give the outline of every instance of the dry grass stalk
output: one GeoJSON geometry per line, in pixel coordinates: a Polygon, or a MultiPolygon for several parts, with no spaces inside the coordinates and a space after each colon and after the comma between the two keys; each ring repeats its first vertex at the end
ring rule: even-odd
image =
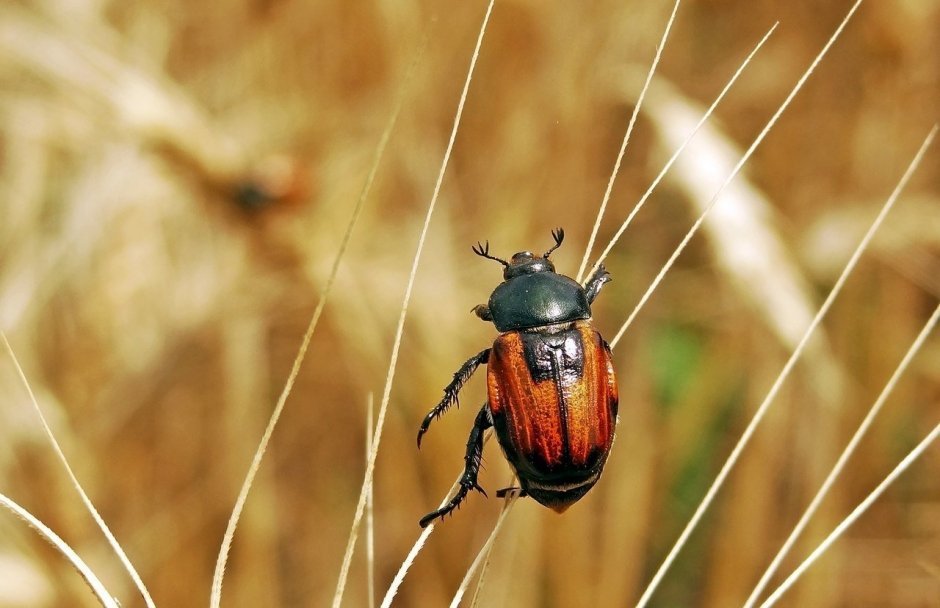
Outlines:
{"type": "Polygon", "coordinates": [[[401,307],[380,407],[373,441],[350,533],[333,602],[334,608],[339,608],[345,588],[345,583],[355,544],[355,539],[364,509],[366,496],[370,493],[375,464],[397,365],[405,321],[418,267],[432,217],[436,206],[455,141],[472,79],[495,0],[490,0],[482,21],[454,118],[450,135],[419,237],[401,307]]]}
{"type": "Polygon", "coordinates": [[[758,582],[745,604],[745,608],[751,608],[758,600],[793,545],[843,470],[847,461],[851,457],[896,385],[907,370],[911,361],[920,349],[927,337],[934,328],[940,316],[940,306],[938,306],[912,344],[854,434],[834,465],[820,488],[758,582]]]}
{"type": "Polygon", "coordinates": [[[0,504],[25,522],[31,527],[69,561],[87,583],[104,608],[119,608],[120,604],[116,600],[107,590],[96,575],[69,545],[31,513],[3,494],[0,494],[0,504]]]}
{"type": "MultiPolygon", "coordinates": [[[[13,4],[0,11],[0,320],[68,457],[160,605],[203,606],[217,546],[250,454],[296,356],[296,345],[328,280],[348,219],[426,23],[436,14],[427,52],[407,97],[369,206],[348,248],[304,367],[238,527],[240,538],[226,566],[226,605],[328,604],[365,463],[360,398],[384,377],[412,252],[401,244],[416,235],[450,129],[458,90],[483,5],[444,3],[238,3],[204,7],[104,2],[13,4]],[[253,207],[250,185],[278,194],[253,207]]],[[[603,3],[587,5],[501,4],[494,12],[473,87],[486,92],[468,105],[413,291],[379,464],[373,468],[376,585],[398,570],[382,605],[443,605],[450,601],[494,518],[493,501],[470,501],[413,560],[430,530],[413,547],[417,520],[454,472],[450,449],[464,442],[460,415],[441,425],[418,458],[412,428],[455,365],[490,335],[465,315],[498,276],[468,261],[467,245],[480,237],[524,249],[556,225],[586,234],[607,185],[610,213],[623,218],[659,168],[660,140],[649,105],[634,124],[630,154],[611,189],[608,169],[632,109],[616,85],[658,46],[667,5],[603,3]]],[[[656,299],[617,344],[617,371],[624,390],[618,439],[601,485],[560,520],[522,500],[491,552],[481,604],[624,605],[633,601],[688,517],[786,356],[769,315],[743,297],[732,267],[692,240],[656,299]]],[[[815,490],[857,422],[841,403],[870,402],[867,378],[886,377],[934,301],[936,164],[926,163],[829,315],[825,335],[848,380],[842,387],[823,386],[814,366],[798,366],[706,520],[657,590],[657,602],[708,607],[740,604],[815,490]],[[824,408],[826,389],[847,395],[824,408]]],[[[869,3],[750,162],[748,179],[780,211],[770,228],[785,247],[788,272],[806,277],[809,303],[820,298],[875,212],[869,198],[900,170],[897,151],[921,136],[923,118],[936,112],[934,7],[869,3]],[[819,228],[825,248],[803,246],[819,228]]],[[[702,5],[678,15],[657,72],[696,107],[775,19],[783,21],[754,70],[743,72],[713,120],[730,142],[749,142],[847,7],[798,1],[787,7],[763,0],[702,5]]],[[[888,493],[790,591],[797,604],[919,606],[936,595],[928,542],[938,503],[932,459],[888,493]]],[[[0,481],[39,519],[64,534],[117,598],[144,606],[60,473],[11,368],[0,365],[0,481]]],[[[935,425],[938,352],[928,342],[895,391],[904,408],[886,408],[806,535],[820,539],[901,457],[935,425]]],[[[606,337],[688,226],[688,197],[660,175],[630,233],[605,256],[615,279],[593,312],[606,337]]],[[[48,580],[47,597],[26,605],[70,605],[90,597],[68,564],[19,522],[0,519],[0,554],[15,555],[48,580]]],[[[344,605],[367,604],[369,560],[350,564],[344,605]]],[[[490,445],[484,487],[505,476],[505,465],[490,445]]],[[[574,270],[582,253],[562,249],[558,268],[574,270]]],[[[607,241],[616,227],[601,223],[596,238],[607,241]]]]}
{"type": "MultiPolygon", "coordinates": [[[[50,445],[67,473],[72,485],[78,494],[83,504],[107,540],[109,545],[118,557],[127,573],[131,578],[149,608],[154,608],[154,603],[146,587],[136,569],[85,491],[75,474],[46,419],[33,392],[32,388],[4,332],[0,331],[0,338],[15,367],[19,377],[39,418],[50,445]]],[[[64,543],[45,526],[37,527],[38,520],[30,515],[27,521],[55,546],[61,550],[64,543]]],[[[78,557],[73,551],[65,555],[73,562],[97,594],[99,589],[88,577],[88,568],[83,564],[79,565],[74,559],[78,557]]],[[[26,511],[14,504],[10,508],[16,507],[15,511],[22,517],[26,511]]]]}

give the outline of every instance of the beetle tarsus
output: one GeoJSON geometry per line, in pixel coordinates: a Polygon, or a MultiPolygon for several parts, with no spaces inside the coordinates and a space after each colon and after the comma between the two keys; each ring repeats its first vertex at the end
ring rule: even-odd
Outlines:
{"type": "Polygon", "coordinates": [[[420,528],[425,528],[437,519],[442,519],[447,515],[460,506],[470,489],[466,487],[461,486],[453,498],[443,507],[422,517],[419,522],[420,528]]]}
{"type": "Polygon", "coordinates": [[[603,264],[600,264],[585,284],[585,291],[589,305],[590,303],[591,305],[599,293],[604,284],[612,280],[610,274],[606,269],[603,264]]]}
{"type": "Polygon", "coordinates": [[[440,402],[429,411],[422,422],[417,435],[417,444],[420,449],[423,435],[428,429],[433,420],[444,414],[451,405],[458,404],[458,393],[480,365],[486,363],[491,349],[487,348],[465,362],[454,375],[452,382],[444,390],[444,396],[440,402]]]}
{"type": "Polygon", "coordinates": [[[452,499],[443,507],[421,518],[419,525],[424,528],[436,519],[442,518],[460,506],[470,491],[476,490],[487,496],[486,492],[478,483],[478,475],[482,460],[483,442],[483,436],[485,431],[492,426],[487,404],[484,404],[476,418],[467,443],[467,449],[465,457],[465,468],[460,480],[460,487],[452,499]]]}
{"type": "Polygon", "coordinates": [[[505,498],[508,494],[512,493],[516,493],[518,498],[524,497],[528,495],[524,489],[514,486],[503,488],[496,492],[496,497],[501,498],[505,498]]]}

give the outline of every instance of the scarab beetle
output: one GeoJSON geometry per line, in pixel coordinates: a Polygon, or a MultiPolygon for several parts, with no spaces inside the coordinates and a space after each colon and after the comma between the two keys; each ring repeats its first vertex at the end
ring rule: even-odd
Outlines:
{"type": "Polygon", "coordinates": [[[495,288],[487,304],[471,309],[480,319],[493,322],[499,334],[493,345],[468,360],[456,372],[441,401],[425,416],[417,435],[418,448],[432,421],[457,402],[459,391],[481,364],[487,364],[488,399],[477,415],[467,445],[464,470],[457,493],[446,505],[420,519],[422,528],[457,508],[473,488],[487,494],[477,483],[482,454],[484,432],[492,426],[505,455],[519,478],[521,493],[560,513],[589,492],[601,474],[614,438],[618,407],[618,392],[609,346],[591,323],[591,306],[604,284],[612,279],[601,264],[583,287],[570,277],[558,274],[548,256],[563,243],[564,230],[553,231],[554,245],[540,257],[526,251],[514,254],[509,262],[489,254],[489,242],[472,247],[476,255],[502,263],[504,281],[495,288]]]}

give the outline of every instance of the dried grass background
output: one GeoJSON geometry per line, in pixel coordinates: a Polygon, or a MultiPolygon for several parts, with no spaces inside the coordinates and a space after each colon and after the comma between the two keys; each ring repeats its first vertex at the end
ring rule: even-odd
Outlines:
{"type": "MultiPolygon", "coordinates": [[[[218,545],[242,478],[293,359],[397,94],[404,90],[405,104],[328,306],[237,531],[224,587],[225,606],[323,606],[332,596],[364,466],[367,394],[380,391],[411,258],[485,3],[425,1],[82,2],[12,0],[0,6],[0,319],[75,470],[161,606],[205,606],[218,545]],[[410,83],[404,76],[424,37],[428,43],[410,83]],[[264,188],[271,200],[251,207],[248,187],[264,188]]],[[[384,591],[418,532],[417,519],[436,506],[460,469],[466,436],[485,389],[479,378],[468,385],[462,407],[435,425],[418,453],[413,442],[418,423],[461,362],[491,342],[495,331],[467,313],[499,282],[499,267],[471,255],[469,244],[487,238],[497,254],[548,247],[551,227],[564,226],[569,238],[554,257],[561,272],[575,273],[636,95],[628,75],[648,65],[669,10],[666,3],[500,1],[496,5],[416,284],[375,478],[377,588],[384,591]]],[[[620,606],[636,600],[792,349],[780,327],[800,323],[762,287],[742,282],[726,259],[735,236],[713,229],[696,238],[616,350],[622,398],[618,439],[599,486],[561,518],[526,499],[516,506],[497,545],[482,601],[487,606],[620,606]]],[[[655,606],[740,605],[940,297],[940,163],[933,149],[824,325],[824,334],[790,381],[727,487],[655,597],[655,606]]],[[[781,245],[776,257],[751,259],[767,277],[789,277],[789,293],[812,313],[937,116],[940,96],[940,4],[926,0],[867,3],[748,166],[747,178],[769,203],[762,224],[781,245]]],[[[718,110],[716,127],[741,149],[749,143],[849,7],[845,2],[691,1],[682,6],[657,79],[660,94],[707,106],[750,48],[777,19],[781,27],[718,110]]],[[[935,447],[842,539],[783,602],[789,606],[938,606],[940,600],[940,453],[935,447]]],[[[20,502],[77,548],[126,606],[142,605],[49,450],[8,357],[0,362],[0,491],[20,502]]],[[[934,337],[915,361],[806,538],[819,540],[940,418],[940,345],[934,337]]],[[[678,167],[637,218],[606,264],[614,276],[595,306],[595,323],[608,336],[618,327],[694,218],[686,169],[678,167]]],[[[80,577],[20,521],[0,514],[0,606],[95,606],[80,577]]],[[[495,520],[500,503],[475,495],[433,535],[402,587],[398,606],[444,606],[495,520]]],[[[642,115],[600,235],[609,238],[671,151],[652,107],[642,115]]],[[[480,483],[491,493],[508,482],[508,467],[491,444],[480,483]]],[[[357,553],[344,605],[367,606],[364,558],[357,553]]],[[[784,573],[814,545],[804,540],[784,573]]]]}

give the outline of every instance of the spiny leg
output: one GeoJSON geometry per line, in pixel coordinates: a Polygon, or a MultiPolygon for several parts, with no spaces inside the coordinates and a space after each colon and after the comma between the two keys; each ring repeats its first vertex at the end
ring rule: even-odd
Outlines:
{"type": "Polygon", "coordinates": [[[422,436],[428,429],[432,421],[443,414],[453,404],[458,403],[458,394],[465,383],[472,375],[479,365],[486,363],[491,349],[487,348],[465,362],[455,374],[453,380],[444,390],[444,397],[435,407],[431,409],[424,419],[417,434],[417,444],[420,449],[422,436]]]}
{"type": "Polygon", "coordinates": [[[487,404],[484,404],[476,418],[467,443],[464,472],[459,482],[460,486],[454,497],[443,507],[424,516],[419,523],[422,528],[426,527],[435,519],[442,518],[459,506],[471,490],[476,489],[486,496],[486,492],[478,485],[477,480],[482,458],[484,432],[492,426],[487,404]]]}
{"type": "Polygon", "coordinates": [[[589,304],[593,302],[599,293],[604,284],[612,280],[610,274],[606,269],[601,263],[585,284],[585,288],[587,299],[589,304]]]}

